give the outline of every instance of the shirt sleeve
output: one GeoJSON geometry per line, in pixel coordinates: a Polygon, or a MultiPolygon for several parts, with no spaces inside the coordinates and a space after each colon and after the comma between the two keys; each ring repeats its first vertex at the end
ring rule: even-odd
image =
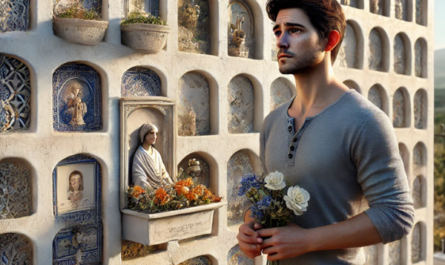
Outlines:
{"type": "Polygon", "coordinates": [[[404,236],[409,233],[413,225],[414,217],[414,210],[407,177],[399,152],[397,142],[392,125],[385,113],[377,111],[369,117],[361,129],[358,136],[353,143],[352,157],[357,167],[357,179],[362,188],[364,195],[368,202],[370,208],[365,211],[378,231],[384,244],[400,239],[404,236]]]}

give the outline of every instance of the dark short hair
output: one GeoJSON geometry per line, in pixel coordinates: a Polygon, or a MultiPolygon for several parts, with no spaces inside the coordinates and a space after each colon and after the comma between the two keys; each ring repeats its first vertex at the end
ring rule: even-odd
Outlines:
{"type": "Polygon", "coordinates": [[[74,188],[72,186],[70,181],[71,181],[72,176],[77,175],[79,175],[81,180],[81,183],[79,187],[79,190],[82,191],[84,190],[83,181],[83,176],[81,172],[76,170],[72,172],[69,176],[69,191],[74,191],[74,188]]]}
{"type": "Polygon", "coordinates": [[[344,36],[346,25],[346,18],[340,4],[335,0],[268,0],[266,8],[269,17],[272,21],[276,21],[278,13],[281,9],[296,8],[302,9],[309,18],[311,23],[316,29],[321,40],[322,39],[327,39],[331,31],[335,30],[340,33],[341,38],[338,44],[331,52],[331,60],[334,64],[344,36]]]}

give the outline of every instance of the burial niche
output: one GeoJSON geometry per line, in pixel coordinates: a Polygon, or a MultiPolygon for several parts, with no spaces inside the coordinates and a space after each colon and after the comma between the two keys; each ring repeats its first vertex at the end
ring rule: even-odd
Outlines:
{"type": "Polygon", "coordinates": [[[246,196],[238,196],[239,183],[243,176],[250,175],[254,175],[254,170],[253,165],[251,159],[246,151],[238,151],[229,159],[227,167],[227,199],[228,203],[227,210],[227,222],[228,226],[237,225],[243,223],[244,217],[243,219],[244,208],[247,202],[246,196]]]}
{"type": "Polygon", "coordinates": [[[277,108],[284,103],[292,99],[292,91],[296,89],[295,88],[291,88],[291,86],[287,80],[283,78],[278,78],[272,83],[270,91],[270,111],[272,111],[277,108]]]}
{"type": "Polygon", "coordinates": [[[418,39],[415,44],[415,76],[423,78],[427,78],[427,48],[426,41],[423,39],[418,39]]]}
{"type": "Polygon", "coordinates": [[[5,0],[1,2],[0,17],[0,32],[25,31],[29,28],[30,1],[31,0],[5,0]]]}
{"type": "Polygon", "coordinates": [[[178,22],[179,26],[178,33],[178,47],[179,51],[202,54],[210,54],[210,12],[208,0],[178,0],[178,22]]]}
{"type": "Polygon", "coordinates": [[[407,41],[407,37],[401,33],[397,34],[394,40],[394,71],[398,74],[402,74],[409,75],[408,68],[409,65],[407,53],[408,51],[405,41],[407,41]]]}
{"type": "Polygon", "coordinates": [[[228,36],[228,52],[229,56],[249,58],[253,58],[254,52],[254,19],[252,11],[250,7],[245,0],[230,0],[228,10],[229,19],[228,36]]]}
{"type": "Polygon", "coordinates": [[[139,243],[127,240],[122,240],[121,243],[121,257],[122,261],[125,261],[137,258],[144,257],[158,250],[159,246],[160,245],[148,246],[139,243]]]}
{"type": "Polygon", "coordinates": [[[416,93],[414,97],[414,118],[415,128],[418,129],[426,129],[427,115],[427,99],[425,90],[421,89],[416,92],[416,93]]]}
{"type": "Polygon", "coordinates": [[[0,219],[13,219],[31,215],[32,202],[31,175],[31,170],[26,164],[19,160],[15,159],[6,159],[0,162],[0,219]]]}
{"type": "Polygon", "coordinates": [[[179,265],[212,265],[212,262],[210,258],[206,256],[198,256],[200,257],[193,258],[178,264],[179,265]]]}
{"type": "Polygon", "coordinates": [[[357,45],[358,41],[356,33],[354,28],[349,21],[347,24],[344,37],[338,55],[339,65],[342,67],[354,68],[358,68],[358,62],[357,45]]]}
{"type": "Polygon", "coordinates": [[[389,249],[389,257],[388,255],[389,261],[389,265],[403,265],[401,259],[401,240],[397,240],[399,241],[396,241],[388,243],[389,249]]]}
{"type": "Polygon", "coordinates": [[[385,71],[384,58],[385,54],[384,49],[383,37],[380,29],[375,28],[370,32],[369,39],[369,57],[368,61],[369,65],[369,69],[379,71],[385,71]]]}
{"type": "Polygon", "coordinates": [[[423,233],[421,223],[417,223],[412,230],[411,247],[411,259],[412,263],[415,263],[420,261],[423,259],[422,255],[423,241],[422,243],[423,233]]]}
{"type": "Polygon", "coordinates": [[[393,100],[393,126],[396,128],[405,128],[410,126],[409,121],[409,110],[410,108],[409,103],[408,94],[404,88],[400,88],[394,93],[393,100]]]}
{"type": "Polygon", "coordinates": [[[254,88],[252,83],[247,77],[239,75],[233,78],[230,82],[228,88],[228,129],[229,133],[233,134],[240,133],[248,133],[253,132],[254,112],[254,88]]]}
{"type": "Polygon", "coordinates": [[[420,25],[427,26],[427,2],[429,1],[423,0],[416,0],[416,23],[420,25]]]}
{"type": "Polygon", "coordinates": [[[31,99],[30,76],[30,72],[28,68],[24,63],[17,59],[0,54],[0,133],[29,129],[31,117],[30,101],[31,99]]]}
{"type": "Polygon", "coordinates": [[[359,86],[355,81],[351,80],[346,80],[343,82],[349,89],[353,89],[355,90],[359,93],[361,94],[361,90],[359,86]]]}
{"type": "Polygon", "coordinates": [[[62,12],[66,12],[68,9],[72,7],[80,4],[81,6],[87,10],[95,11],[99,14],[101,14],[102,10],[102,0],[86,0],[82,1],[76,0],[53,0],[53,14],[56,15],[62,12]]]}
{"type": "Polygon", "coordinates": [[[408,4],[410,0],[394,0],[395,17],[398,19],[408,21],[410,21],[410,18],[408,4]]]}
{"type": "Polygon", "coordinates": [[[370,0],[370,12],[374,14],[381,15],[389,17],[389,11],[388,13],[387,2],[390,0],[370,0]]]}
{"type": "Polygon", "coordinates": [[[410,155],[408,149],[404,143],[399,143],[398,148],[399,146],[399,153],[403,163],[406,175],[409,177],[409,160],[410,162],[409,155],[410,155]]]}
{"type": "Polygon", "coordinates": [[[161,96],[162,92],[161,81],[158,75],[153,71],[147,68],[141,67],[133,67],[124,73],[122,78],[121,93],[122,97],[141,96],[161,96]]]}
{"type": "Polygon", "coordinates": [[[74,63],[69,63],[61,66],[53,73],[53,127],[55,131],[65,132],[76,131],[83,131],[85,132],[101,130],[102,126],[101,87],[101,78],[97,71],[87,65],[74,63]]]}
{"type": "Polygon", "coordinates": [[[368,92],[368,100],[370,101],[376,106],[380,109],[383,110],[384,104],[384,100],[382,94],[383,89],[380,85],[376,84],[377,85],[372,86],[368,92]]]}
{"type": "Polygon", "coordinates": [[[350,6],[351,7],[362,9],[364,8],[363,1],[364,0],[341,0],[341,4],[350,6]]]}
{"type": "Polygon", "coordinates": [[[184,158],[178,165],[178,180],[192,178],[193,183],[200,184],[204,185],[211,188],[210,183],[210,166],[208,162],[198,153],[193,153],[184,158]]]}
{"type": "Polygon", "coordinates": [[[179,93],[178,116],[179,120],[178,135],[181,136],[188,136],[209,135],[211,130],[210,127],[210,86],[208,80],[201,74],[197,72],[189,72],[182,76],[179,81],[179,93]]]}
{"type": "MultiPolygon", "coordinates": [[[[277,41],[276,38],[275,33],[271,30],[271,59],[273,61],[277,61],[278,52],[278,48],[276,42],[277,41]]],[[[271,29],[272,29],[275,25],[275,22],[272,21],[271,24],[271,29]]]]}
{"type": "Polygon", "coordinates": [[[415,172],[419,172],[419,170],[423,168],[426,164],[426,149],[425,145],[421,142],[418,142],[414,148],[413,153],[413,169],[415,172]]]}
{"type": "Polygon", "coordinates": [[[417,176],[413,183],[412,190],[412,195],[414,204],[414,208],[417,209],[425,206],[424,195],[426,186],[425,179],[422,175],[418,175],[420,176],[417,176]]]}
{"type": "Polygon", "coordinates": [[[229,251],[227,258],[227,264],[230,265],[254,265],[254,260],[246,256],[240,249],[239,245],[237,245],[232,248],[229,251]]]}
{"type": "Polygon", "coordinates": [[[23,235],[14,233],[7,233],[3,234],[0,234],[0,256],[1,264],[15,264],[19,265],[26,264],[32,264],[33,261],[32,256],[32,250],[33,248],[31,240],[27,237],[23,235]]]}

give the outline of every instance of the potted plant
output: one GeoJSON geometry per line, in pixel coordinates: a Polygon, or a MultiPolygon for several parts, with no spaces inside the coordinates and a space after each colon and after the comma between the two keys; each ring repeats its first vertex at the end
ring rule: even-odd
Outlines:
{"type": "Polygon", "coordinates": [[[60,37],[69,42],[86,45],[98,45],[102,40],[108,27],[108,21],[103,21],[97,11],[93,9],[88,10],[77,4],[76,4],[62,10],[55,15],[53,19],[53,27],[55,35],[60,37]]]}
{"type": "Polygon", "coordinates": [[[121,33],[122,43],[136,50],[139,50],[146,53],[158,53],[165,45],[167,40],[167,36],[170,31],[170,27],[166,26],[166,22],[157,17],[141,12],[136,11],[129,14],[127,18],[121,22],[121,33]]]}

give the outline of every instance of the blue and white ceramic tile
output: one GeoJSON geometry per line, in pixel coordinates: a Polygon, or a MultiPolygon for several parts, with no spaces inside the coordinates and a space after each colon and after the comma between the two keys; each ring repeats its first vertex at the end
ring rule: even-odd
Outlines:
{"type": "Polygon", "coordinates": [[[30,81],[30,73],[28,67],[19,60],[9,57],[0,54],[0,133],[8,131],[14,131],[29,128],[30,120],[30,100],[31,96],[30,81]]]}
{"type": "Polygon", "coordinates": [[[125,72],[122,79],[121,90],[122,97],[139,96],[161,96],[161,81],[158,75],[153,71],[149,69],[141,67],[135,67],[125,72]]]}
{"type": "Polygon", "coordinates": [[[91,67],[81,64],[65,64],[58,68],[53,75],[53,126],[54,130],[67,132],[72,131],[96,131],[102,129],[101,86],[101,82],[100,75],[91,67]]]}
{"type": "Polygon", "coordinates": [[[63,229],[55,236],[53,243],[53,264],[58,265],[90,264],[101,264],[102,260],[102,250],[103,232],[101,223],[80,226],[71,226],[63,229]]]}
{"type": "Polygon", "coordinates": [[[12,233],[8,233],[4,234],[0,234],[0,264],[32,264],[32,249],[33,249],[31,241],[27,237],[23,235],[12,233]]]}
{"type": "MultiPolygon", "coordinates": [[[[79,2],[79,0],[53,0],[53,14],[57,14],[64,11],[68,8],[79,2]]],[[[102,4],[102,0],[84,0],[82,5],[85,9],[90,10],[95,10],[100,14],[101,14],[102,4]]]]}
{"type": "Polygon", "coordinates": [[[228,254],[227,260],[227,264],[230,265],[254,265],[254,260],[249,258],[240,250],[239,245],[237,245],[231,249],[230,250],[228,254]]]}
{"type": "Polygon", "coordinates": [[[29,6],[30,0],[4,0],[0,2],[0,32],[22,31],[26,31],[29,27],[29,6]]]}

